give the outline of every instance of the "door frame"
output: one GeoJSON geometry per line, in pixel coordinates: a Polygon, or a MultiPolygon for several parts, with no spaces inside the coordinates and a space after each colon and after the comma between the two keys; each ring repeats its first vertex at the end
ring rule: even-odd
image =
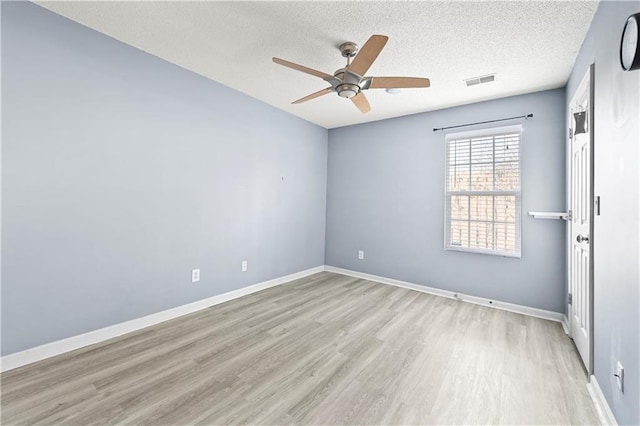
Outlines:
{"type": "MultiPolygon", "coordinates": [[[[585,80],[589,78],[589,100],[588,117],[590,154],[589,159],[590,176],[589,181],[590,188],[589,193],[590,211],[589,224],[589,299],[587,304],[589,312],[589,365],[585,366],[589,375],[594,373],[594,285],[594,226],[595,210],[600,208],[594,204],[595,197],[594,193],[595,173],[595,113],[594,103],[595,95],[595,63],[591,63],[568,105],[567,117],[568,121],[566,165],[567,169],[566,178],[566,196],[568,211],[571,207],[572,193],[571,183],[572,175],[572,134],[573,120],[571,108],[579,93],[579,89],[583,87],[585,80]]],[[[566,286],[568,295],[571,289],[572,253],[572,220],[568,219],[566,231],[567,237],[566,241],[567,257],[567,282],[566,286]]],[[[571,338],[572,322],[571,306],[567,297],[568,334],[571,338]]]]}

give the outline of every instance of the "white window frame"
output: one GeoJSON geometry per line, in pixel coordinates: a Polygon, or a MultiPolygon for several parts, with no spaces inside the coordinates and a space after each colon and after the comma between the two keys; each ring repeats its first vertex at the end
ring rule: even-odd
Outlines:
{"type": "MultiPolygon", "coordinates": [[[[522,248],[522,164],[523,142],[523,125],[513,125],[500,127],[460,132],[450,133],[446,134],[444,139],[445,149],[445,155],[444,222],[444,249],[448,251],[455,251],[471,253],[486,254],[505,257],[521,258],[522,248]],[[519,189],[516,191],[495,190],[485,191],[449,191],[449,141],[459,139],[474,138],[492,135],[493,136],[498,136],[507,133],[519,133],[519,152],[518,159],[519,181],[519,189]],[[516,251],[502,251],[493,249],[475,248],[459,246],[450,244],[451,219],[450,198],[453,195],[515,195],[516,199],[515,231],[516,245],[516,251]]],[[[494,169],[495,167],[495,157],[494,159],[494,169]]]]}

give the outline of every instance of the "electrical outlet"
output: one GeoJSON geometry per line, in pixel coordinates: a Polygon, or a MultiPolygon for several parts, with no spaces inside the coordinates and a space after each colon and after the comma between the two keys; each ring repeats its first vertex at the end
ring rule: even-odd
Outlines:
{"type": "Polygon", "coordinates": [[[359,260],[363,260],[364,258],[364,251],[360,250],[358,252],[358,258],[359,260]]]}
{"type": "Polygon", "coordinates": [[[620,392],[624,393],[624,368],[620,362],[618,361],[616,364],[615,372],[614,376],[616,377],[616,383],[620,391],[620,392]]]}
{"type": "Polygon", "coordinates": [[[193,269],[192,272],[191,279],[192,283],[201,281],[200,280],[200,269],[193,269]]]}
{"type": "Polygon", "coordinates": [[[244,260],[243,262],[242,260],[241,266],[241,270],[242,272],[246,272],[248,268],[248,264],[246,260],[244,260]]]}

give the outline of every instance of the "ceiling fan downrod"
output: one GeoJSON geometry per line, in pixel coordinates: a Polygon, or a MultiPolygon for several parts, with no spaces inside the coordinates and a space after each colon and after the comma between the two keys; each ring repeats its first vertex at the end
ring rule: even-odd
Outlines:
{"type": "Polygon", "coordinates": [[[333,75],[343,83],[336,85],[335,90],[340,97],[346,98],[350,98],[360,93],[361,89],[359,85],[361,78],[347,71],[351,63],[351,58],[355,57],[358,50],[358,44],[351,42],[345,42],[340,45],[339,49],[343,57],[345,57],[347,61],[345,68],[339,69],[333,75]]]}

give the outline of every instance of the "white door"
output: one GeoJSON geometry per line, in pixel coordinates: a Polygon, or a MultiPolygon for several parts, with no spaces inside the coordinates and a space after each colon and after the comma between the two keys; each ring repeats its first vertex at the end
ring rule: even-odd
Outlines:
{"type": "Polygon", "coordinates": [[[570,205],[571,215],[569,237],[569,280],[570,302],[569,306],[571,335],[587,370],[591,373],[592,297],[592,204],[593,200],[592,177],[592,143],[593,113],[591,81],[592,77],[592,68],[589,69],[570,104],[570,177],[570,205]]]}

